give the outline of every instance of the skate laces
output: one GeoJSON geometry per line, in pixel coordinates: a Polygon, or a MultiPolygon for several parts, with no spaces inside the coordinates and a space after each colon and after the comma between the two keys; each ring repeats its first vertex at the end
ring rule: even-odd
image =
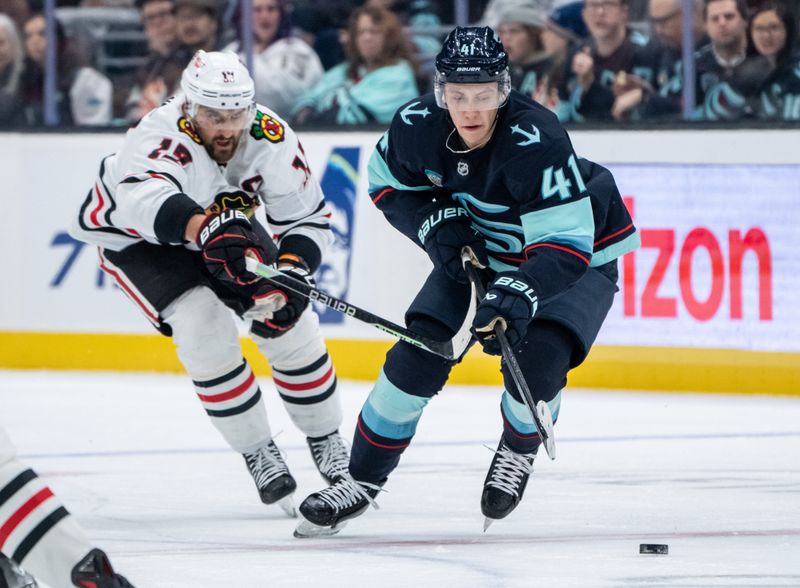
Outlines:
{"type": "Polygon", "coordinates": [[[491,467],[490,479],[486,482],[486,486],[492,486],[514,496],[519,496],[519,489],[524,476],[529,475],[533,472],[533,459],[536,454],[520,454],[513,451],[504,444],[496,450],[486,446],[491,451],[497,455],[491,467]]]}
{"type": "Polygon", "coordinates": [[[359,500],[364,499],[377,510],[379,506],[367,490],[373,490],[377,492],[383,491],[378,485],[357,481],[346,473],[332,485],[317,493],[319,498],[333,508],[338,511],[344,510],[357,504],[359,500]]]}
{"type": "Polygon", "coordinates": [[[309,444],[315,461],[319,470],[331,478],[341,476],[345,476],[349,470],[349,449],[346,443],[338,433],[334,433],[324,438],[315,440],[309,440],[309,444]]]}
{"type": "Polygon", "coordinates": [[[274,441],[270,441],[268,445],[262,447],[253,452],[243,453],[248,468],[253,476],[258,487],[263,488],[275,479],[282,475],[288,475],[289,471],[284,460],[284,453],[275,445],[274,441]]]}

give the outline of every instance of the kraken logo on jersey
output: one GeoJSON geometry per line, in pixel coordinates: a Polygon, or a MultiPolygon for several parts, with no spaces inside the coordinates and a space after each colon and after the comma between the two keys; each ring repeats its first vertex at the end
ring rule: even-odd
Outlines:
{"type": "Polygon", "coordinates": [[[428,178],[432,184],[438,187],[442,187],[443,183],[443,175],[435,171],[429,169],[425,169],[425,173],[428,178]]]}
{"type": "Polygon", "coordinates": [[[194,129],[190,121],[185,117],[181,116],[178,120],[177,125],[179,130],[191,138],[194,142],[198,144],[202,144],[202,141],[200,137],[194,129]]]}
{"type": "Polygon", "coordinates": [[[260,202],[258,195],[251,196],[244,191],[231,189],[230,191],[224,191],[219,193],[214,197],[214,201],[210,206],[205,209],[206,214],[216,214],[226,209],[230,209],[242,211],[248,218],[252,218],[260,202]]]}
{"type": "Polygon", "coordinates": [[[256,114],[255,120],[251,128],[251,136],[258,140],[265,138],[272,143],[278,143],[284,140],[285,136],[285,131],[284,127],[278,120],[259,110],[256,114]]]}

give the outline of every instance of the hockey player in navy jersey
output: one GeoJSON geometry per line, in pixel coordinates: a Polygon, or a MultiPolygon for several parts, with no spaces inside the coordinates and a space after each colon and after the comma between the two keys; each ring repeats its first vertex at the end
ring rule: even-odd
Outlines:
{"type": "MultiPolygon", "coordinates": [[[[510,89],[506,53],[491,28],[456,28],[447,38],[436,60],[435,93],[421,97],[400,108],[369,162],[369,195],[391,224],[428,253],[434,268],[405,315],[409,328],[433,338],[449,340],[467,318],[470,290],[461,259],[462,248],[470,247],[478,259],[487,290],[472,323],[477,340],[488,354],[501,354],[492,327],[500,321],[536,400],[546,401],[556,419],[568,371],[583,362],[612,303],[617,287],[617,257],[638,247],[638,234],[608,170],[576,157],[567,134],[549,110],[510,89]]],[[[388,352],[385,364],[358,417],[348,473],[331,486],[306,498],[299,508],[304,519],[295,532],[296,537],[334,534],[347,520],[363,513],[374,500],[413,438],[419,418],[430,399],[442,389],[454,363],[400,341],[388,352]]],[[[505,517],[520,503],[540,442],[532,419],[503,364],[505,387],[500,404],[502,435],[484,483],[480,506],[488,522],[505,517]]]]}
{"type": "Polygon", "coordinates": [[[245,269],[246,253],[310,284],[325,249],[333,240],[329,222],[330,212],[318,183],[311,173],[295,132],[268,107],[253,102],[254,84],[246,68],[232,52],[198,52],[182,74],[181,93],[147,115],[128,135],[120,151],[102,160],[99,175],[81,208],[71,231],[74,237],[98,246],[101,267],[162,334],[170,336],[206,413],[229,445],[243,456],[264,504],[278,503],[289,514],[296,513],[290,497],[297,485],[272,437],[259,385],[241,351],[233,311],[248,322],[251,337],[270,363],[274,383],[294,424],[306,435],[313,460],[328,482],[346,470],[348,451],[337,430],[342,418],[336,376],[309,299],[275,287],[245,269]]]}

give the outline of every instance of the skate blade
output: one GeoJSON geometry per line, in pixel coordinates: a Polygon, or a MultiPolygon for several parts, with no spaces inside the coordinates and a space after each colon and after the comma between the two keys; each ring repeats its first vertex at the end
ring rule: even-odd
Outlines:
{"type": "Polygon", "coordinates": [[[485,517],[483,529],[485,533],[495,520],[489,517],[485,517]]]}
{"type": "Polygon", "coordinates": [[[335,535],[346,525],[346,521],[343,521],[331,527],[322,526],[316,525],[303,518],[296,528],[293,534],[295,538],[314,538],[327,537],[335,535]]]}
{"type": "Polygon", "coordinates": [[[278,506],[283,510],[286,515],[292,518],[297,518],[298,514],[293,501],[292,494],[281,499],[277,502],[278,506]]]}

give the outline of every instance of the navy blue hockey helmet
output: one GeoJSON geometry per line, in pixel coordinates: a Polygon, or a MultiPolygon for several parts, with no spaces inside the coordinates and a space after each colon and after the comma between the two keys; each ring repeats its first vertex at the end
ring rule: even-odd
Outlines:
{"type": "Polygon", "coordinates": [[[499,100],[491,106],[495,108],[504,105],[510,90],[510,77],[508,67],[508,56],[496,32],[489,27],[456,27],[447,37],[435,61],[435,74],[434,87],[438,106],[445,108],[449,108],[444,99],[444,85],[448,83],[467,84],[480,84],[494,82],[498,82],[499,100]]]}

